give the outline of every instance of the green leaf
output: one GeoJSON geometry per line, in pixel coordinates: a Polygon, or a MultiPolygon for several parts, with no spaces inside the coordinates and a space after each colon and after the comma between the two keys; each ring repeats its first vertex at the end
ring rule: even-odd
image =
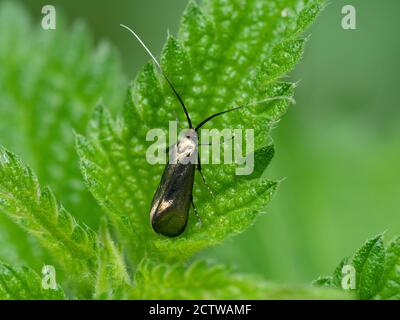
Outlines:
{"type": "Polygon", "coordinates": [[[76,213],[79,218],[89,224],[94,225],[98,219],[98,209],[90,194],[84,187],[79,170],[79,163],[74,147],[73,128],[80,131],[86,128],[89,116],[97,102],[102,99],[112,107],[120,105],[124,95],[123,85],[125,81],[121,71],[117,54],[108,43],[103,42],[95,46],[86,26],[80,21],[68,27],[61,13],[57,11],[57,30],[43,30],[38,22],[32,22],[26,11],[12,0],[0,3],[0,119],[7,119],[0,122],[0,144],[20,155],[35,171],[42,182],[50,186],[56,195],[68,209],[76,213]]]}
{"type": "MultiPolygon", "coordinates": [[[[138,262],[145,253],[153,258],[168,261],[184,260],[200,250],[217,243],[248,228],[265,209],[277,186],[276,182],[270,181],[262,176],[271,159],[273,150],[269,133],[272,126],[287,110],[289,103],[287,99],[266,102],[226,114],[208,123],[206,128],[238,128],[255,130],[255,152],[257,156],[256,171],[248,177],[235,176],[235,165],[203,165],[203,172],[216,197],[212,198],[200,179],[196,177],[194,189],[194,200],[202,221],[200,226],[195,216],[191,213],[186,231],[178,238],[170,239],[155,234],[149,223],[149,207],[163,170],[163,165],[150,165],[146,160],[145,153],[151,142],[146,141],[146,133],[153,128],[168,129],[168,120],[174,120],[178,115],[182,127],[186,127],[186,121],[178,101],[152,64],[146,64],[129,89],[122,117],[113,120],[102,105],[97,108],[87,136],[77,135],[77,147],[81,161],[81,169],[91,192],[108,214],[132,260],[138,262]]],[[[324,1],[260,1],[230,1],[214,0],[205,2],[200,6],[191,0],[183,16],[177,39],[169,35],[161,56],[161,64],[188,107],[193,123],[197,124],[208,115],[236,106],[279,96],[292,96],[295,84],[280,80],[300,59],[304,44],[301,33],[314,20],[324,1]]]]}
{"type": "Polygon", "coordinates": [[[369,240],[358,250],[354,256],[352,263],[356,271],[356,284],[361,299],[371,299],[377,292],[380,280],[384,269],[385,259],[385,248],[383,242],[383,234],[369,240]]]}
{"type": "Polygon", "coordinates": [[[349,264],[349,258],[344,258],[339,264],[334,271],[332,276],[321,276],[311,283],[315,286],[324,287],[328,287],[342,289],[343,269],[345,265],[349,264]]]}
{"type": "Polygon", "coordinates": [[[99,258],[97,275],[96,279],[95,296],[96,299],[119,299],[124,298],[124,292],[126,292],[130,286],[130,280],[126,268],[122,252],[116,246],[109,233],[106,221],[103,221],[100,228],[99,235],[99,258]]]}
{"type": "Polygon", "coordinates": [[[345,266],[350,264],[349,258],[347,257],[342,260],[334,271],[333,273],[332,280],[332,285],[337,288],[342,288],[342,281],[344,276],[343,271],[345,266]]]}
{"type": "Polygon", "coordinates": [[[24,165],[15,155],[1,147],[0,152],[0,212],[4,212],[10,219],[30,233],[40,241],[43,246],[47,248],[64,268],[67,274],[67,279],[75,285],[90,282],[93,274],[96,257],[96,236],[89,228],[79,225],[71,215],[56,200],[51,190],[47,187],[40,187],[38,180],[30,168],[24,165]]]}
{"type": "Polygon", "coordinates": [[[352,296],[333,289],[314,288],[306,286],[285,286],[268,283],[256,277],[235,273],[227,267],[219,265],[211,265],[204,261],[198,261],[188,266],[180,264],[160,264],[145,260],[140,263],[135,274],[135,286],[131,293],[130,298],[135,299],[246,299],[348,299],[352,296]]]}
{"type": "Polygon", "coordinates": [[[335,287],[334,283],[333,282],[333,277],[331,276],[321,276],[312,282],[312,285],[319,287],[326,287],[330,288],[331,287],[335,287]]]}
{"type": "Polygon", "coordinates": [[[59,285],[56,289],[43,289],[41,277],[32,270],[26,267],[21,267],[15,268],[3,263],[0,263],[0,300],[37,300],[42,299],[44,300],[65,299],[65,294],[59,285]]]}
{"type": "Polygon", "coordinates": [[[342,270],[345,265],[350,265],[354,267],[356,280],[356,291],[360,299],[400,299],[400,274],[399,270],[400,254],[400,241],[398,236],[389,244],[386,250],[383,240],[383,235],[381,234],[365,242],[363,246],[355,253],[352,259],[345,258],[334,271],[333,276],[321,277],[314,281],[313,284],[319,286],[324,286],[337,288],[341,288],[341,284],[343,277],[342,270]]]}
{"type": "Polygon", "coordinates": [[[376,297],[378,299],[393,299],[400,300],[400,237],[397,237],[390,242],[386,251],[386,262],[380,286],[380,290],[376,297]]]}

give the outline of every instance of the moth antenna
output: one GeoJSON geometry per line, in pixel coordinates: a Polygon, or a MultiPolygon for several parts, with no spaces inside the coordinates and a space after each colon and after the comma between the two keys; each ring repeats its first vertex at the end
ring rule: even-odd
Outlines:
{"type": "Polygon", "coordinates": [[[153,54],[152,53],[147,47],[138,35],[129,27],[123,24],[120,24],[120,26],[126,29],[132,34],[134,35],[134,36],[146,51],[149,55],[158,68],[170,87],[179,101],[182,107],[188,122],[189,128],[193,128],[191,120],[187,109],[182,99],[170,80],[169,79],[164,72],[160,64],[153,54]]]}
{"type": "Polygon", "coordinates": [[[287,100],[295,104],[295,99],[294,101],[293,97],[287,96],[275,96],[277,97],[273,97],[258,101],[242,106],[238,106],[215,114],[210,116],[204,120],[198,125],[197,125],[195,129],[196,131],[199,129],[205,124],[212,119],[220,115],[233,111],[243,108],[259,105],[259,104],[276,100],[287,100]]]}

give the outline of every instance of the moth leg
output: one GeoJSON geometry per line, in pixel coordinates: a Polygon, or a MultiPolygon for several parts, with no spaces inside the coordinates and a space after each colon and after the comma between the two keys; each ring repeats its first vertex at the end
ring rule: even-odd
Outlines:
{"type": "MultiPolygon", "coordinates": [[[[206,187],[208,191],[212,197],[215,197],[213,192],[207,183],[202,171],[200,156],[199,152],[198,154],[198,158],[197,169],[199,172],[204,184],[206,187]]],[[[229,139],[223,142],[224,143],[233,140],[235,137],[235,135],[232,135],[229,139]]],[[[212,143],[209,143],[205,144],[200,144],[200,146],[208,146],[212,145],[212,143]]]]}
{"type": "Polygon", "coordinates": [[[191,200],[191,204],[195,213],[196,217],[197,217],[199,226],[202,226],[202,221],[200,216],[197,210],[197,209],[194,204],[193,197],[192,195],[191,200]]]}
{"type": "Polygon", "coordinates": [[[201,162],[200,160],[200,156],[198,153],[198,158],[197,169],[199,172],[204,184],[206,187],[211,196],[214,197],[214,194],[211,189],[207,183],[205,178],[202,172],[201,162]]]}

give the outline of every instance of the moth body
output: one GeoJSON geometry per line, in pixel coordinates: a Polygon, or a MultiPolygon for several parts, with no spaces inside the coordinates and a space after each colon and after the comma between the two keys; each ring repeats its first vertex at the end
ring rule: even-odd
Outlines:
{"type": "Polygon", "coordinates": [[[150,220],[153,228],[156,232],[169,237],[174,237],[180,235],[184,230],[187,223],[192,197],[196,162],[197,158],[197,132],[193,129],[188,129],[183,137],[171,148],[169,161],[165,168],[159,185],[154,195],[150,212],[150,220]]]}

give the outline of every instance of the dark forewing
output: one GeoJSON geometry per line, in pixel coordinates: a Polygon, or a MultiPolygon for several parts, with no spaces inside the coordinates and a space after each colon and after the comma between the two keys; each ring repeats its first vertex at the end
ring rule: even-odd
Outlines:
{"type": "Polygon", "coordinates": [[[170,237],[177,236],[182,233],[187,223],[189,210],[191,204],[195,170],[195,164],[184,164],[178,163],[176,164],[167,164],[151,205],[150,218],[153,227],[156,232],[170,237]]]}

